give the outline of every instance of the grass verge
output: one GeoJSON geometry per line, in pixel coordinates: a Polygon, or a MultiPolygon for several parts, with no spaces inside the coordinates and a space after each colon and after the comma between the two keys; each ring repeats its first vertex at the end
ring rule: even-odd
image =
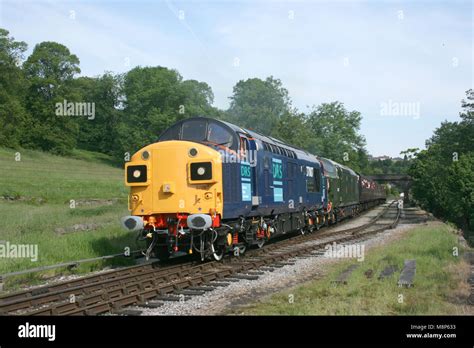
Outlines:
{"type": "MultiPolygon", "coordinates": [[[[109,160],[105,155],[82,151],[76,153],[74,158],[67,158],[30,150],[17,151],[0,148],[0,241],[16,244],[38,245],[38,261],[33,261],[29,258],[0,258],[0,274],[8,273],[42,266],[118,253],[122,252],[126,246],[136,250],[134,236],[122,230],[119,224],[119,218],[128,214],[126,203],[127,191],[123,182],[123,170],[107,164],[109,160]],[[74,225],[94,226],[83,230],[73,230],[74,225]]],[[[59,270],[33,275],[13,278],[7,283],[7,287],[16,286],[20,283],[33,283],[42,277],[54,275],[65,270],[59,270]]],[[[77,271],[82,272],[96,269],[105,265],[130,263],[131,260],[118,259],[113,261],[91,263],[80,267],[77,271]]]]}
{"type": "Polygon", "coordinates": [[[438,224],[434,226],[417,227],[409,232],[401,239],[384,246],[371,249],[365,259],[349,278],[347,285],[335,285],[333,281],[345,268],[358,261],[346,261],[328,266],[327,276],[322,279],[311,281],[305,284],[277,294],[237,310],[239,314],[250,315],[423,315],[472,314],[472,309],[465,305],[465,300],[469,294],[469,288],[466,281],[469,271],[469,267],[462,257],[453,255],[453,248],[463,249],[458,245],[458,236],[454,234],[449,226],[438,224]],[[405,259],[416,259],[416,273],[413,288],[400,288],[397,284],[400,272],[396,272],[391,276],[383,280],[378,280],[378,275],[387,265],[397,265],[401,271],[405,259]],[[372,272],[374,276],[370,279],[364,274],[372,272]]]}

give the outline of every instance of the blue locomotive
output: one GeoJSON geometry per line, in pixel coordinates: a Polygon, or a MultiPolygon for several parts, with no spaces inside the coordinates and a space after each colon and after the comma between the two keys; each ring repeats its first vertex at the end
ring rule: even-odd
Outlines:
{"type": "Polygon", "coordinates": [[[172,255],[197,252],[203,260],[209,258],[220,260],[227,251],[238,255],[254,244],[261,248],[269,239],[288,233],[307,233],[354,215],[385,200],[385,191],[383,187],[358,174],[348,167],[327,159],[319,157],[270,137],[215,119],[199,117],[179,121],[164,132],[156,143],[148,145],[134,154],[125,167],[125,183],[130,187],[129,206],[132,215],[123,218],[122,222],[128,230],[137,230],[147,246],[146,257],[155,256],[162,260],[172,255]]]}

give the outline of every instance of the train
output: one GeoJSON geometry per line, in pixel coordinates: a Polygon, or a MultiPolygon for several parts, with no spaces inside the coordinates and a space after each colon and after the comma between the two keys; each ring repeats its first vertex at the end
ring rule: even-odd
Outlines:
{"type": "Polygon", "coordinates": [[[203,117],[194,117],[179,121],[164,131],[155,142],[137,151],[125,165],[125,183],[130,189],[128,207],[131,214],[122,218],[122,224],[129,231],[137,231],[139,240],[144,243],[144,253],[147,259],[157,257],[160,261],[186,254],[195,254],[203,261],[209,259],[220,260],[227,254],[241,255],[250,247],[263,247],[269,240],[290,233],[310,233],[353,216],[386,200],[385,188],[348,167],[329,159],[317,156],[278,140],[221,120],[203,117]]]}

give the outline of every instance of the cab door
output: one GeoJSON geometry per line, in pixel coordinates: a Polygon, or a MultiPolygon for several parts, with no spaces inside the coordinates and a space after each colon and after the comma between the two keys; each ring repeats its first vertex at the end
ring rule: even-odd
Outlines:
{"type": "Polygon", "coordinates": [[[240,152],[239,154],[241,159],[240,163],[241,169],[241,178],[242,200],[244,202],[252,205],[252,209],[256,209],[261,201],[258,196],[256,170],[257,160],[257,146],[254,139],[248,137],[240,133],[240,152]]]}

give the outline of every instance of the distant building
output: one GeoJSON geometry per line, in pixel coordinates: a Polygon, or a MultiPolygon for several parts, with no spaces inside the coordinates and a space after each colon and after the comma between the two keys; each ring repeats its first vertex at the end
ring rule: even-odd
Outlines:
{"type": "Polygon", "coordinates": [[[374,157],[373,156],[371,160],[374,161],[380,161],[392,159],[390,158],[392,157],[385,155],[382,156],[374,157]]]}
{"type": "Polygon", "coordinates": [[[403,158],[399,157],[393,157],[393,158],[387,155],[377,156],[368,155],[368,160],[371,161],[378,161],[391,160],[395,162],[401,161],[405,160],[403,158]]]}

